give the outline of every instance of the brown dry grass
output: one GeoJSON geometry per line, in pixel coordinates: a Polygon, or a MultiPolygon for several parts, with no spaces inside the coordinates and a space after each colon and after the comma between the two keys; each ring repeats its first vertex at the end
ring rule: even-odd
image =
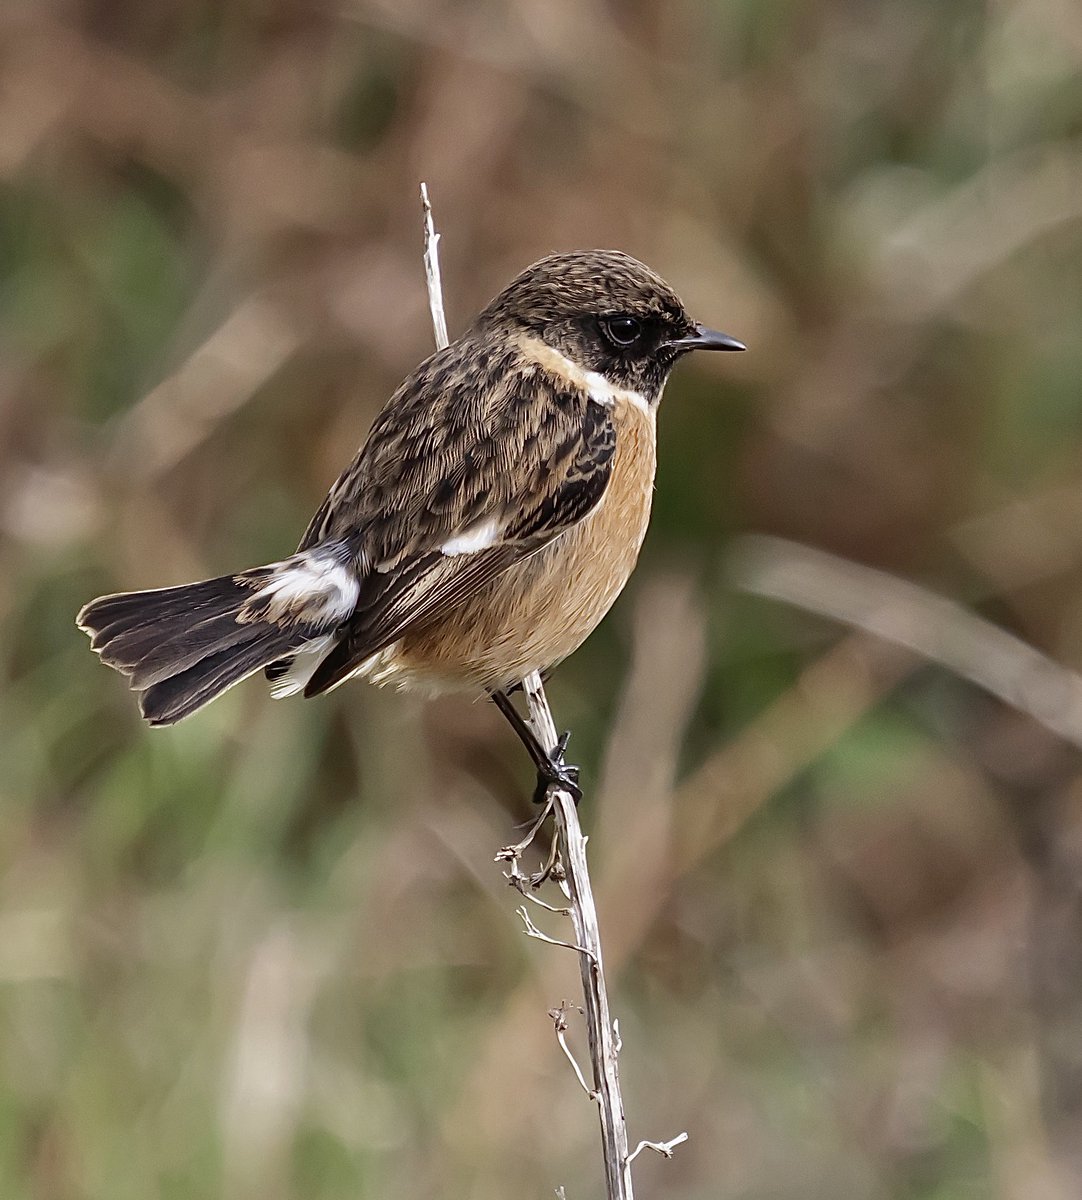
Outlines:
{"type": "Polygon", "coordinates": [[[528,809],[522,756],[486,709],[347,689],[320,704],[273,704],[252,684],[173,732],[150,734],[71,625],[77,605],[99,590],[163,584],[270,559],[287,550],[392,386],[429,348],[415,186],[426,177],[438,210],[451,332],[517,269],[559,247],[617,245],[662,270],[701,317],[746,339],[750,353],[684,367],[665,399],[656,517],[640,573],[605,628],[558,675],[550,692],[587,772],[592,850],[616,983],[632,1138],[692,1134],[674,1162],[639,1161],[643,1196],[1066,1200],[1082,1186],[1082,808],[1077,751],[967,683],[866,636],[735,590],[727,564],[734,533],[774,532],[904,576],[964,604],[1068,667],[1082,667],[1082,390],[1082,14],[1069,0],[710,3],[513,3],[38,0],[0,11],[0,1194],[12,1200],[450,1196],[593,1195],[598,1183],[594,1120],[553,1040],[546,1010],[575,991],[575,963],[522,938],[491,854],[528,809]]]}

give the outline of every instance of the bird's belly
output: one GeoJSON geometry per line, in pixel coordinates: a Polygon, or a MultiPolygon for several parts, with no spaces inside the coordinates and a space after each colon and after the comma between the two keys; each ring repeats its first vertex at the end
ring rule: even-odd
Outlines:
{"type": "Polygon", "coordinates": [[[394,647],[387,663],[386,681],[406,686],[507,688],[531,671],[548,669],[578,648],[600,622],[622,590],[636,562],[649,521],[655,463],[652,414],[638,414],[619,431],[613,473],[601,502],[587,517],[527,559],[515,564],[431,627],[407,633],[394,647]]]}

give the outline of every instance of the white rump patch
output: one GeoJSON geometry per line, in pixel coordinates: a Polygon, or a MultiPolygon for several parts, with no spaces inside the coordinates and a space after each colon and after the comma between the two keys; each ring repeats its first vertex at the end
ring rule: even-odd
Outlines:
{"type": "Polygon", "coordinates": [[[276,574],[255,593],[253,600],[269,601],[267,619],[274,622],[287,618],[320,624],[337,624],[346,619],[356,607],[360,592],[360,583],[355,573],[330,553],[314,550],[297,555],[280,564],[276,574]]]}
{"type": "Polygon", "coordinates": [[[293,662],[288,671],[271,685],[271,694],[274,699],[280,699],[299,694],[307,684],[325,655],[335,643],[336,639],[334,635],[326,635],[311,640],[298,649],[293,656],[293,662]]]}
{"type": "Polygon", "coordinates": [[[445,543],[441,548],[442,555],[449,557],[464,554],[476,553],[491,546],[501,539],[502,530],[495,520],[490,519],[476,525],[445,543]]]}

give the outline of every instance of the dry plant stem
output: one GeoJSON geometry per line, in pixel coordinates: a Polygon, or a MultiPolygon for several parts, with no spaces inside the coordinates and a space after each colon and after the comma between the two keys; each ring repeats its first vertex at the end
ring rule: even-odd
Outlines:
{"type": "Polygon", "coordinates": [[[914,583],[819,550],[777,537],[747,536],[736,546],[731,559],[731,573],[737,585],[748,591],[788,602],[843,622],[901,646],[964,677],[1030,717],[1071,744],[1082,748],[1082,677],[1012,635],[948,599],[914,583]]]}
{"type": "MultiPolygon", "coordinates": [[[[601,940],[586,858],[586,839],[582,832],[574,799],[567,792],[552,787],[549,793],[553,806],[560,857],[563,864],[576,942],[581,951],[579,957],[595,1097],[599,1104],[608,1200],[631,1200],[633,1193],[625,1116],[619,1081],[617,1035],[611,1018],[603,968],[601,940]]],[[[558,736],[539,675],[533,673],[523,682],[531,723],[543,747],[551,754],[556,748],[558,736]]]]}
{"type": "Polygon", "coordinates": [[[437,349],[444,349],[449,343],[443,300],[442,285],[438,254],[438,244],[440,236],[435,230],[433,216],[426,182],[421,182],[420,189],[425,228],[425,241],[424,262],[431,315],[437,349]]]}
{"type": "MultiPolygon", "coordinates": [[[[644,1142],[630,1155],[618,1071],[619,1033],[610,1013],[603,968],[600,933],[586,858],[586,839],[581,830],[575,803],[569,792],[550,786],[544,811],[519,845],[502,850],[496,859],[510,863],[509,880],[523,892],[526,881],[535,887],[554,875],[554,859],[534,878],[524,876],[516,863],[519,855],[532,841],[550,809],[557,829],[554,848],[562,870],[562,885],[568,897],[575,936],[574,943],[551,938],[534,925],[524,905],[519,911],[529,937],[574,950],[578,955],[585,1001],[585,1015],[594,1086],[591,1092],[565,1041],[561,1026],[557,1026],[558,1039],[585,1090],[597,1101],[600,1115],[608,1200],[633,1200],[631,1161],[646,1146],[671,1157],[672,1147],[687,1139],[684,1133],[665,1143],[644,1142]]],[[[448,344],[438,257],[438,241],[426,184],[420,185],[425,228],[425,267],[429,300],[437,349],[448,344]]],[[[558,736],[539,675],[535,671],[522,682],[534,732],[548,754],[556,751],[558,736]]]]}

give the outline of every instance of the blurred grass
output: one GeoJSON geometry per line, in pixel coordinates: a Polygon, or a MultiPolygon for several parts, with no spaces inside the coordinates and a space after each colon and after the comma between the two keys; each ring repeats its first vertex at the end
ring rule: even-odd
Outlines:
{"type": "Polygon", "coordinates": [[[491,855],[529,810],[522,756],[486,707],[346,689],[317,704],[275,704],[250,683],[175,731],[143,730],[120,681],[98,667],[71,618],[100,591],[173,583],[286,552],[393,386],[429,350],[415,186],[427,178],[437,209],[452,330],[530,259],[559,248],[618,245],[658,267],[702,318],[747,340],[747,356],[683,365],[665,397],[655,518],[640,570],[608,623],[554,678],[552,697],[586,772],[591,845],[616,983],[632,1138],[692,1134],[673,1162],[637,1160],[643,1195],[947,1200],[1075,1197],[1082,1182],[1082,923],[1078,755],[1041,728],[938,669],[812,616],[732,590],[729,541],[748,530],[778,534],[886,569],[967,603],[1067,667],[1082,668],[1082,301],[1082,14],[1069,0],[607,4],[354,0],[337,10],[282,0],[46,1],[5,6],[0,21],[0,1192],[10,1200],[279,1197],[587,1195],[598,1186],[594,1119],[553,1043],[546,1009],[575,994],[575,963],[524,942],[491,855]]]}

